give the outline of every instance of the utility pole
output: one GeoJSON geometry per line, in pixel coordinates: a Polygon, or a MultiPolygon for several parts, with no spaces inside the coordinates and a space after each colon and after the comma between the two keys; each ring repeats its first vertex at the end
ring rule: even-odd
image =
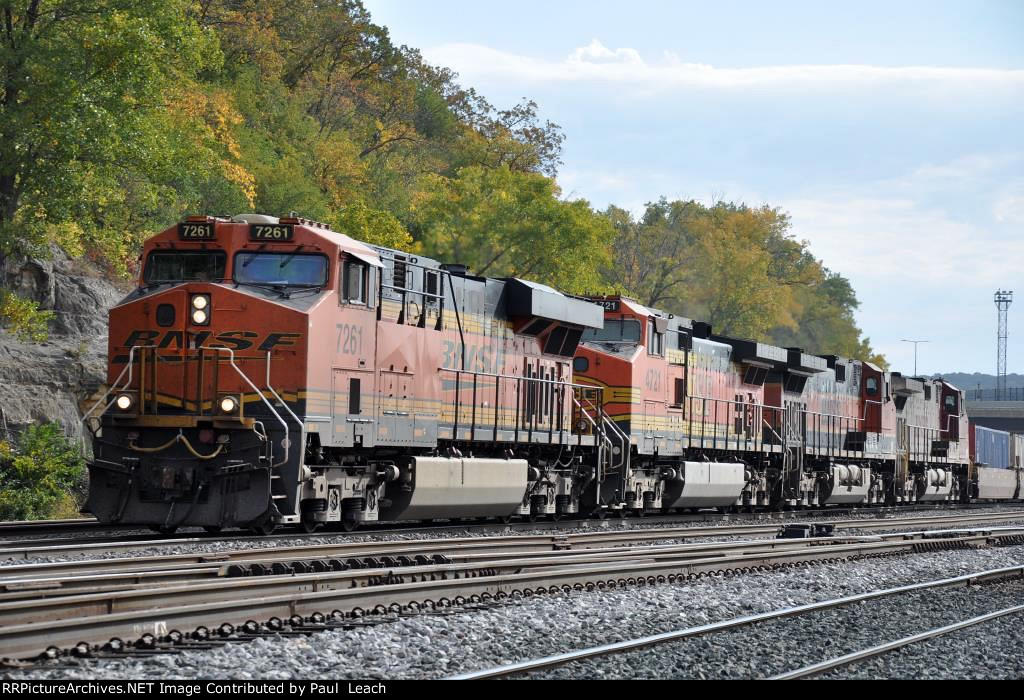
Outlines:
{"type": "Polygon", "coordinates": [[[928,340],[914,340],[902,339],[901,342],[906,342],[914,344],[914,374],[915,378],[918,374],[917,369],[917,356],[918,344],[923,343],[928,343],[928,340]]]}
{"type": "Polygon", "coordinates": [[[997,367],[996,400],[1005,399],[1006,391],[1007,359],[1007,345],[1008,335],[1007,324],[1008,308],[1012,302],[1013,292],[1005,290],[997,290],[994,296],[994,301],[997,307],[998,316],[997,337],[997,367]]]}

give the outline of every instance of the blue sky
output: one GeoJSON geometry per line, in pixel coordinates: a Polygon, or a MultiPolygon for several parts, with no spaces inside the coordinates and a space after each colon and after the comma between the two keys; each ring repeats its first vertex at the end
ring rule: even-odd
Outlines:
{"type": "Polygon", "coordinates": [[[559,181],[566,196],[586,198],[599,209],[612,202],[636,211],[660,196],[712,201],[717,198],[778,206],[792,214],[793,230],[826,265],[850,278],[861,300],[858,324],[898,370],[912,371],[913,349],[902,338],[929,339],[919,350],[919,371],[995,371],[995,289],[1020,287],[1020,300],[1010,311],[1009,371],[1024,370],[1024,195],[1024,2],[857,2],[844,7],[822,2],[619,2],[560,0],[490,3],[437,0],[365,0],[376,22],[387,26],[396,42],[419,48],[429,62],[450,67],[500,107],[528,97],[539,102],[542,116],[562,125],[567,136],[559,181]]]}

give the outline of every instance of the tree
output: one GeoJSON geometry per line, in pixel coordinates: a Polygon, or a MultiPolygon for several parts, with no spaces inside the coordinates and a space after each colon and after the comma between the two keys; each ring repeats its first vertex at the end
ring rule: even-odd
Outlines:
{"type": "Polygon", "coordinates": [[[85,479],[85,461],[76,445],[65,437],[57,423],[30,426],[17,436],[14,444],[0,440],[0,520],[24,520],[77,517],[75,493],[83,490],[85,479]]]}
{"type": "Polygon", "coordinates": [[[751,208],[741,204],[719,202],[709,207],[693,201],[668,201],[664,198],[649,204],[639,221],[621,209],[611,207],[604,213],[616,229],[614,264],[604,271],[606,283],[626,290],[644,303],[711,323],[717,332],[733,336],[766,339],[784,346],[800,346],[812,352],[840,354],[885,363],[861,336],[852,316],[858,302],[848,281],[824,268],[805,243],[791,237],[789,216],[773,207],[751,208]]]}
{"type": "Polygon", "coordinates": [[[443,260],[467,264],[475,275],[523,277],[550,284],[571,292],[597,291],[605,287],[600,278],[599,270],[610,263],[610,245],[615,231],[607,219],[594,212],[585,200],[565,201],[558,199],[559,191],[553,180],[540,174],[513,171],[506,165],[491,170],[478,165],[461,169],[456,178],[433,176],[426,179],[413,205],[414,226],[424,253],[443,260]]]}
{"type": "Polygon", "coordinates": [[[657,203],[649,203],[640,222],[634,221],[630,213],[611,205],[604,213],[616,228],[614,269],[606,271],[606,276],[628,290],[646,305],[655,307],[672,302],[684,293],[684,286],[693,275],[693,264],[697,257],[695,223],[704,209],[694,202],[669,202],[662,197],[657,203]]]}
{"type": "Polygon", "coordinates": [[[125,211],[152,210],[176,195],[168,183],[182,164],[184,141],[178,104],[167,101],[176,87],[189,84],[200,69],[216,61],[216,41],[185,17],[188,0],[5,0],[0,7],[0,246],[8,251],[38,250],[62,228],[90,248],[101,249],[117,261],[128,256],[122,227],[130,217],[125,211]]]}

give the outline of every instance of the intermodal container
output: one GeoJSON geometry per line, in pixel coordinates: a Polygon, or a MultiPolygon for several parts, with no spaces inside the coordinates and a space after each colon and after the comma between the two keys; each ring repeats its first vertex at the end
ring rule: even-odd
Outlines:
{"type": "Polygon", "coordinates": [[[1010,467],[1011,435],[1006,432],[974,424],[974,453],[973,458],[974,462],[992,468],[1005,469],[1010,467]]]}
{"type": "Polygon", "coordinates": [[[1020,468],[1024,467],[1024,434],[1011,434],[1010,449],[1010,464],[1011,468],[1020,468]]]}

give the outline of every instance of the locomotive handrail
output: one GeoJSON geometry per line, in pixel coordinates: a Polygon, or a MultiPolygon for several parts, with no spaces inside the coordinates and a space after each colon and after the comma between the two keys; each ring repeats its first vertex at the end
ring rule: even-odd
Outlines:
{"type": "Polygon", "coordinates": [[[962,414],[949,414],[947,417],[946,428],[941,428],[939,429],[941,433],[948,433],[952,432],[951,426],[954,419],[958,421],[962,418],[962,414]]]}
{"type": "Polygon", "coordinates": [[[302,422],[273,387],[270,380],[271,351],[267,350],[266,373],[266,385],[268,389],[296,422],[301,431],[302,422]]]}
{"type": "Polygon", "coordinates": [[[781,435],[775,431],[774,427],[770,424],[769,424],[767,420],[762,417],[762,422],[771,432],[779,442],[781,444],[783,441],[781,435]]]}
{"type": "Polygon", "coordinates": [[[868,405],[873,404],[881,407],[884,405],[882,401],[878,400],[864,399],[864,404],[863,419],[858,419],[866,422],[867,418],[868,405]]]}
{"type": "MultiPolygon", "coordinates": [[[[604,483],[604,472],[602,462],[602,449],[601,445],[605,445],[609,455],[613,454],[612,449],[614,446],[611,440],[607,435],[604,429],[603,424],[599,426],[596,420],[587,412],[587,408],[583,404],[582,391],[578,399],[577,392],[574,391],[572,395],[572,401],[579,410],[582,417],[590,424],[595,440],[599,440],[602,444],[598,446],[598,456],[596,467],[595,479],[598,484],[604,483]]],[[[597,413],[601,413],[599,406],[595,405],[590,399],[586,399],[589,407],[597,413]]],[[[594,391],[601,391],[595,387],[594,391]]]]}
{"type": "Polygon", "coordinates": [[[202,346],[196,349],[201,351],[210,350],[218,352],[226,352],[229,356],[229,364],[236,372],[253,390],[282,425],[285,434],[283,444],[285,451],[283,460],[273,465],[273,467],[278,467],[288,462],[290,451],[290,445],[289,430],[286,422],[274,408],[263,393],[235,363],[234,349],[229,348],[202,346]]]}
{"type": "MultiPolygon", "coordinates": [[[[132,380],[132,374],[133,362],[136,349],[145,349],[156,348],[156,345],[138,346],[133,345],[130,349],[128,361],[126,365],[118,376],[107,390],[83,416],[79,423],[84,423],[90,417],[96,409],[112,392],[126,390],[129,388],[132,380]],[[128,375],[127,379],[123,387],[118,386],[127,371],[128,375]]],[[[108,403],[103,409],[103,413],[113,405],[116,398],[108,403]]]]}

